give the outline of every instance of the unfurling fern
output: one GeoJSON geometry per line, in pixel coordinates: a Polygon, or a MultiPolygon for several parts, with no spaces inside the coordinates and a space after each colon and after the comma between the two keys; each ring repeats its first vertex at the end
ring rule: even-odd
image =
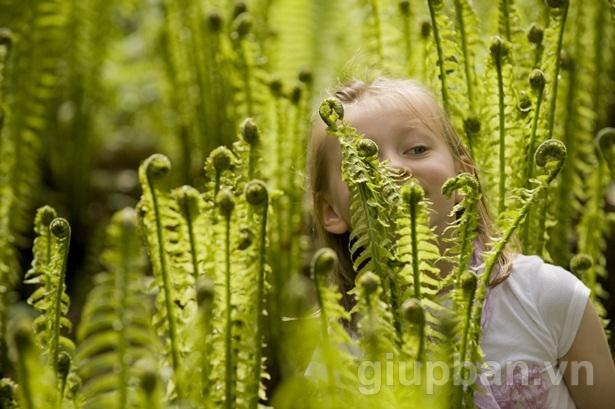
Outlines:
{"type": "Polygon", "coordinates": [[[267,226],[268,214],[268,193],[265,184],[261,181],[255,180],[247,184],[245,190],[245,196],[248,203],[259,213],[259,229],[258,244],[254,250],[258,255],[256,283],[256,292],[253,298],[255,315],[254,322],[255,327],[253,367],[248,378],[248,382],[247,394],[250,400],[248,408],[257,409],[259,398],[266,399],[265,390],[261,383],[261,379],[266,373],[263,369],[263,355],[265,327],[265,293],[267,281],[267,273],[268,267],[266,263],[267,226]]]}
{"type": "MultiPolygon", "coordinates": [[[[471,334],[472,340],[477,346],[482,331],[481,326],[481,320],[483,305],[486,295],[488,286],[492,281],[494,272],[500,255],[511,239],[514,233],[519,227],[531,208],[544,200],[544,194],[560,171],[566,158],[566,149],[564,144],[558,140],[551,139],[544,142],[539,146],[534,157],[537,166],[544,169],[544,173],[536,177],[533,181],[535,187],[530,190],[525,189],[521,192],[524,196],[521,207],[507,211],[501,215],[502,231],[502,236],[489,245],[490,250],[483,254],[483,258],[485,265],[480,282],[476,290],[471,313],[471,334]]],[[[477,354],[477,349],[470,352],[472,357],[477,354]]]]}
{"type": "Polygon", "coordinates": [[[323,380],[323,386],[320,390],[321,406],[332,408],[343,408],[353,402],[352,397],[354,392],[351,388],[357,384],[356,375],[352,365],[353,358],[351,354],[353,342],[341,322],[350,320],[350,315],[340,303],[341,295],[337,290],[334,285],[330,284],[330,278],[337,266],[337,255],[330,249],[324,248],[317,251],[312,259],[311,268],[311,274],[315,284],[317,300],[320,308],[319,320],[320,326],[320,340],[319,344],[325,373],[320,376],[323,380]]]}
{"type": "Polygon", "coordinates": [[[403,267],[398,273],[403,286],[401,293],[401,300],[412,298],[417,301],[423,311],[424,323],[420,328],[415,359],[420,362],[424,362],[427,356],[427,346],[428,339],[437,342],[440,336],[438,332],[439,318],[444,312],[443,303],[435,298],[442,286],[441,271],[434,265],[440,256],[437,237],[433,229],[429,225],[429,202],[425,199],[423,190],[416,180],[413,179],[402,187],[403,214],[398,215],[397,232],[398,238],[396,250],[396,256],[403,267]]]}
{"type": "MultiPolygon", "coordinates": [[[[484,244],[477,241],[479,221],[479,215],[476,208],[479,204],[481,197],[478,181],[473,175],[462,173],[447,181],[442,187],[442,192],[449,197],[456,190],[463,195],[463,200],[452,209],[451,215],[460,215],[451,226],[454,230],[451,239],[452,246],[447,255],[448,260],[456,259],[454,271],[447,279],[444,285],[452,289],[453,311],[456,315],[456,320],[453,324],[453,334],[460,341],[456,344],[454,362],[456,374],[461,380],[466,379],[467,363],[471,362],[477,366],[482,358],[476,339],[470,337],[472,324],[471,317],[477,281],[477,277],[472,270],[478,266],[471,265],[473,256],[480,251],[480,247],[484,244]],[[468,356],[468,351],[474,351],[474,356],[468,356]],[[477,249],[472,248],[479,245],[477,249]]],[[[453,397],[452,407],[473,407],[473,390],[465,385],[455,385],[453,397]]]]}
{"type": "Polygon", "coordinates": [[[343,106],[338,99],[327,99],[321,104],[319,112],[322,119],[327,125],[327,131],[339,138],[342,155],[342,178],[346,183],[350,191],[350,209],[352,229],[349,244],[353,266],[359,278],[365,271],[371,271],[380,277],[383,287],[382,298],[390,307],[396,327],[399,333],[399,290],[393,270],[390,265],[393,255],[391,250],[394,237],[394,223],[393,214],[399,207],[400,199],[399,190],[394,181],[394,173],[392,169],[381,165],[378,159],[378,146],[372,140],[362,137],[347,122],[343,121],[343,106]]]}
{"type": "Polygon", "coordinates": [[[488,192],[488,196],[495,198],[495,208],[498,214],[504,211],[508,207],[506,194],[509,179],[515,174],[513,158],[518,157],[523,149],[522,135],[518,132],[524,128],[518,121],[517,108],[517,93],[514,87],[513,69],[510,53],[510,44],[497,36],[490,45],[490,56],[486,74],[486,82],[490,97],[485,100],[482,113],[484,128],[485,126],[484,140],[478,150],[478,161],[483,164],[488,192]]]}
{"type": "Polygon", "coordinates": [[[77,332],[78,346],[76,355],[77,369],[83,384],[79,394],[85,408],[111,407],[121,409],[138,408],[142,407],[135,385],[139,376],[137,361],[153,356],[158,341],[153,332],[151,321],[151,301],[146,294],[145,267],[145,259],[137,229],[137,217],[134,209],[126,208],[115,213],[106,231],[105,246],[101,259],[104,270],[95,277],[95,287],[90,293],[83,311],[80,325],[77,332]]]}
{"type": "Polygon", "coordinates": [[[180,229],[181,218],[177,208],[177,204],[166,191],[161,188],[164,176],[169,172],[171,165],[167,157],[156,153],[147,159],[139,167],[139,177],[143,193],[137,209],[143,229],[143,233],[153,268],[155,283],[158,289],[154,319],[154,324],[159,334],[165,338],[165,363],[172,368],[175,391],[180,398],[183,394],[181,374],[185,348],[184,332],[188,318],[186,313],[195,308],[194,292],[190,275],[183,265],[176,262],[180,260],[191,259],[185,256],[190,250],[186,242],[182,241],[180,229]]]}
{"type": "Polygon", "coordinates": [[[48,365],[53,368],[59,379],[59,367],[61,352],[72,353],[75,347],[72,341],[64,335],[64,330],[71,331],[72,324],[66,316],[69,306],[69,299],[65,289],[65,283],[66,267],[70,242],[70,226],[64,218],[54,218],[49,224],[49,218],[55,214],[50,208],[46,207],[41,209],[37,216],[39,239],[39,248],[35,248],[32,275],[36,274],[31,281],[39,286],[29,298],[28,302],[42,314],[33,321],[35,334],[47,360],[48,365]],[[46,249],[39,249],[42,245],[46,249]],[[44,258],[50,255],[49,259],[44,258]],[[40,272],[35,270],[40,268],[40,272]]]}

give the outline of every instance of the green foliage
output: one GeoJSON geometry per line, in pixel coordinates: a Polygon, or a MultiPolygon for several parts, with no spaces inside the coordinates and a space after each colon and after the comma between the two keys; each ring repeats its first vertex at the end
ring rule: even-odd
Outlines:
{"type": "Polygon", "coordinates": [[[444,384],[429,392],[425,362],[442,361],[464,380],[468,364],[481,365],[481,312],[489,284],[498,279],[501,256],[519,240],[523,251],[569,268],[586,283],[605,325],[606,240],[612,226],[606,204],[614,173],[613,132],[607,116],[615,49],[612,2],[525,1],[471,2],[465,0],[381,1],[202,1],[0,0],[0,25],[8,25],[14,34],[0,29],[0,233],[0,339],[0,346],[0,406],[27,408],[259,408],[269,404],[283,408],[388,408],[393,407],[472,408],[477,386],[444,384]],[[415,76],[433,87],[477,166],[475,174],[461,173],[441,186],[444,195],[462,195],[449,218],[456,220],[439,237],[429,225],[430,204],[417,180],[379,160],[378,146],[351,127],[338,100],[328,98],[319,108],[327,129],[341,144],[343,180],[350,190],[349,252],[356,275],[355,288],[343,295],[333,280],[339,261],[331,249],[313,250],[306,232],[311,226],[304,203],[310,111],[317,93],[335,78],[372,77],[379,73],[415,76]],[[39,312],[32,324],[15,305],[23,267],[18,253],[29,244],[30,221],[43,194],[72,223],[77,243],[101,248],[100,266],[81,316],[74,362],[65,278],[83,276],[84,265],[67,270],[71,228],[51,207],[41,207],[34,218],[33,258],[22,282],[37,286],[28,302],[39,312]],[[422,375],[423,384],[406,385],[399,379],[368,391],[360,378],[367,365],[406,364],[405,380],[422,375]],[[486,198],[499,222],[488,241],[480,232],[486,198]],[[111,215],[104,240],[93,238],[88,223],[111,215]],[[90,171],[97,166],[119,167],[118,177],[109,182],[110,169],[90,171]],[[135,173],[134,151],[139,159],[156,150],[135,173]],[[139,184],[142,190],[136,212],[132,209],[139,184]],[[100,201],[89,193],[106,186],[100,201]],[[343,298],[355,307],[347,311],[340,302],[343,298]],[[172,176],[170,156],[180,170],[172,176]],[[366,66],[375,71],[357,76],[366,66]]]}

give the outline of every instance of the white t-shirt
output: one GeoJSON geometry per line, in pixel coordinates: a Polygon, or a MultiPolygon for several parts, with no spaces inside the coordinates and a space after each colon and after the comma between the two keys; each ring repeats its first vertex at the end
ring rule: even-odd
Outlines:
{"type": "MultiPolygon", "coordinates": [[[[514,259],[511,275],[502,283],[489,291],[486,297],[482,317],[483,334],[480,342],[486,362],[496,376],[489,379],[489,393],[480,396],[475,393],[475,402],[480,409],[510,409],[514,408],[551,409],[576,409],[562,376],[563,368],[558,367],[558,360],[568,352],[574,340],[587,304],[590,291],[579,279],[565,269],[544,262],[537,256],[517,255],[514,259]]],[[[587,367],[579,370],[579,382],[584,382],[587,375],[587,367]]],[[[485,387],[487,378],[483,377],[481,382],[485,387]]]]}

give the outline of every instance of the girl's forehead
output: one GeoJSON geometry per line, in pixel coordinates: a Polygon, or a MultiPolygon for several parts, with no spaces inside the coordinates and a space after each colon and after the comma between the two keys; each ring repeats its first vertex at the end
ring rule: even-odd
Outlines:
{"type": "Polygon", "coordinates": [[[422,95],[410,96],[394,93],[396,94],[389,94],[369,96],[353,103],[345,105],[347,115],[344,116],[352,123],[363,124],[368,122],[391,126],[402,129],[406,129],[427,128],[434,132],[438,132],[441,119],[438,111],[438,107],[433,99],[422,95]]]}

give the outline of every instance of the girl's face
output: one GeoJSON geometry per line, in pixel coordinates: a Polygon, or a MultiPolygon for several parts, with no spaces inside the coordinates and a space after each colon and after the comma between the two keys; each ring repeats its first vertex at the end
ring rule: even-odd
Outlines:
{"type": "MultiPolygon", "coordinates": [[[[431,226],[436,227],[437,234],[442,234],[445,227],[454,219],[449,215],[458,197],[448,198],[441,193],[441,188],[444,182],[461,171],[455,161],[443,136],[437,134],[410,113],[408,109],[398,104],[365,104],[361,102],[345,106],[344,116],[358,132],[377,143],[379,150],[379,160],[388,160],[391,166],[404,169],[415,177],[424,189],[426,197],[432,202],[430,221],[431,226]]],[[[351,228],[349,207],[350,193],[341,176],[341,153],[338,139],[332,137],[327,137],[329,179],[327,192],[319,203],[325,229],[331,233],[338,234],[344,233],[351,228]]],[[[416,112],[430,111],[417,106],[416,112]]],[[[420,101],[416,104],[425,104],[430,102],[420,101]]]]}

